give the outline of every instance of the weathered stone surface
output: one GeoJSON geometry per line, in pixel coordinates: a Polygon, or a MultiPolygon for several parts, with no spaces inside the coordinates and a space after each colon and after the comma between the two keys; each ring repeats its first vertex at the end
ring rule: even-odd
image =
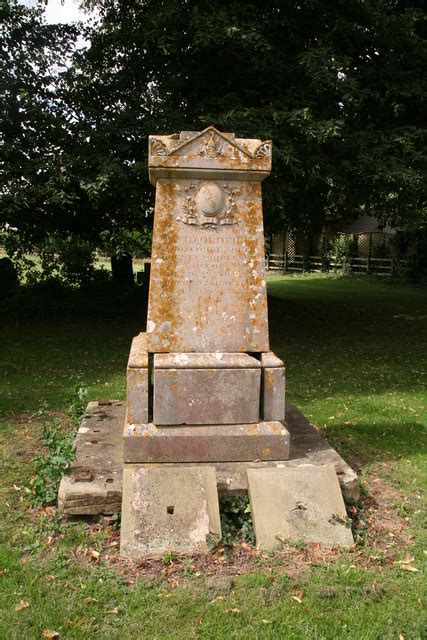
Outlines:
{"type": "Polygon", "coordinates": [[[273,368],[263,368],[262,372],[263,376],[262,392],[263,396],[262,401],[262,415],[263,419],[268,421],[273,420],[277,420],[281,421],[285,419],[285,371],[284,367],[277,367],[273,368]]]}
{"type": "Polygon", "coordinates": [[[156,425],[208,424],[231,424],[254,423],[259,422],[260,369],[154,369],[154,387],[153,420],[156,425]]]}
{"type": "Polygon", "coordinates": [[[200,132],[196,131],[183,132],[165,136],[155,135],[149,136],[149,174],[150,180],[155,186],[157,178],[164,178],[177,177],[184,178],[188,176],[201,179],[220,179],[227,178],[237,180],[253,180],[260,181],[269,175],[271,168],[271,141],[263,141],[255,139],[237,139],[233,133],[223,133],[211,126],[200,132]]]}
{"type": "Polygon", "coordinates": [[[210,129],[181,140],[168,136],[150,137],[149,174],[157,179],[147,331],[149,352],[268,352],[268,333],[261,190],[261,179],[271,167],[271,143],[258,140],[235,140],[233,136],[210,129]]]}
{"type": "Polygon", "coordinates": [[[215,471],[213,467],[181,467],[156,468],[126,467],[123,473],[123,506],[121,524],[121,553],[134,560],[147,555],[162,555],[168,552],[208,552],[207,540],[211,534],[221,538],[221,529],[215,471]]]}
{"type": "Polygon", "coordinates": [[[124,432],[124,462],[199,462],[273,460],[287,459],[289,452],[289,432],[280,422],[262,422],[257,424],[217,425],[162,426],[151,424],[126,426],[124,432]]]}
{"type": "Polygon", "coordinates": [[[261,363],[262,367],[269,368],[274,368],[278,367],[280,368],[284,367],[284,363],[273,351],[269,351],[261,354],[261,363]]]}
{"type": "Polygon", "coordinates": [[[317,542],[325,546],[350,546],[354,543],[351,530],[347,523],[347,515],[334,467],[330,465],[322,466],[305,465],[297,468],[247,469],[248,488],[257,546],[264,550],[271,550],[280,545],[280,541],[290,540],[294,541],[317,542]]]}
{"type": "Polygon", "coordinates": [[[123,448],[122,428],[125,410],[124,402],[110,402],[106,403],[90,402],[87,407],[85,416],[82,421],[75,440],[76,458],[71,464],[66,476],[61,479],[58,495],[58,507],[62,512],[75,515],[104,513],[108,514],[119,512],[121,508],[122,488],[123,448]]]}
{"type": "Polygon", "coordinates": [[[130,368],[148,368],[147,336],[146,332],[142,332],[133,338],[131,345],[130,353],[127,366],[130,368]]]}
{"type": "Polygon", "coordinates": [[[127,368],[127,422],[131,423],[135,422],[142,423],[149,421],[149,369],[127,368]]]}
{"type": "Polygon", "coordinates": [[[245,353],[226,353],[217,352],[213,353],[172,353],[168,354],[164,353],[154,355],[154,369],[202,369],[223,368],[228,369],[261,368],[261,362],[257,359],[245,353]]]}
{"type": "Polygon", "coordinates": [[[146,333],[141,333],[133,339],[129,357],[126,376],[127,388],[127,410],[126,421],[130,423],[137,422],[141,423],[148,422],[149,418],[149,359],[147,349],[147,338],[146,333]]]}

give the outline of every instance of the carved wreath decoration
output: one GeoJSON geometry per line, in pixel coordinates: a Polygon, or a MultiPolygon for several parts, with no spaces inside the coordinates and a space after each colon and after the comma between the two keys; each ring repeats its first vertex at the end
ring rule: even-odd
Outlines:
{"type": "Polygon", "coordinates": [[[177,217],[178,220],[187,224],[207,228],[215,228],[218,226],[236,224],[237,222],[234,217],[237,210],[236,199],[239,193],[238,189],[234,189],[225,183],[219,184],[213,181],[192,183],[185,188],[186,196],[182,204],[183,215],[177,217]]]}

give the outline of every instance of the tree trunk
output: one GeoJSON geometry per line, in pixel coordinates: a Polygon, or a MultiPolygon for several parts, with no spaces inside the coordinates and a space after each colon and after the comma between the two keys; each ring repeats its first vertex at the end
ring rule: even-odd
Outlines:
{"type": "Polygon", "coordinates": [[[129,253],[125,253],[120,255],[112,255],[111,260],[112,278],[114,282],[124,285],[134,285],[134,278],[132,262],[132,257],[129,253]]]}

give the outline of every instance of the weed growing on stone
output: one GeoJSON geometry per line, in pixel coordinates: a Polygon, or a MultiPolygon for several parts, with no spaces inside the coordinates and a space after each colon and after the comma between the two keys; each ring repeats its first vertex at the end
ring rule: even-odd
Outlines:
{"type": "Polygon", "coordinates": [[[243,541],[251,544],[255,544],[255,537],[252,520],[252,515],[250,509],[249,499],[247,495],[245,496],[233,496],[220,498],[220,505],[221,527],[223,536],[221,542],[223,544],[235,544],[243,541]]]}
{"type": "Polygon", "coordinates": [[[58,420],[55,420],[54,424],[48,423],[43,426],[43,436],[42,443],[47,447],[47,451],[38,454],[35,459],[35,474],[30,483],[30,492],[29,501],[34,506],[41,506],[51,504],[55,502],[57,497],[57,487],[70,462],[74,458],[73,437],[71,433],[64,433],[58,420]]]}

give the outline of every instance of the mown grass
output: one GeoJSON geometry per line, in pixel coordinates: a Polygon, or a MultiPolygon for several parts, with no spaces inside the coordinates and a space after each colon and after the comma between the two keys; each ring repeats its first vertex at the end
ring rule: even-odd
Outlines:
{"type": "MultiPolygon", "coordinates": [[[[113,524],[87,525],[84,521],[61,519],[53,510],[35,511],[29,508],[26,489],[34,472],[33,458],[40,448],[41,426],[45,420],[62,420],[65,428],[71,428],[64,414],[79,384],[88,388],[88,399],[124,398],[124,371],[131,338],[144,327],[145,301],[89,294],[73,301],[30,303],[26,298],[5,303],[1,312],[1,435],[3,447],[1,487],[0,578],[0,638],[39,639],[45,630],[56,631],[65,639],[164,638],[288,638],[415,639],[425,637],[422,567],[425,545],[421,488],[425,486],[423,432],[426,424],[425,401],[421,377],[426,354],[425,344],[427,309],[425,290],[368,280],[311,275],[269,278],[271,346],[287,361],[287,401],[298,405],[325,433],[343,455],[361,468],[363,486],[385,488],[374,493],[379,516],[383,510],[406,528],[403,544],[392,527],[382,529],[386,541],[382,552],[369,547],[369,536],[352,552],[340,554],[329,562],[309,560],[296,572],[291,570],[291,557],[252,558],[251,573],[230,578],[224,564],[213,565],[212,576],[194,570],[189,561],[177,581],[167,581],[167,575],[148,580],[106,559],[104,551],[110,543],[113,524]]],[[[365,521],[368,533],[374,522],[365,521]]],[[[112,556],[118,549],[113,546],[108,552],[112,556]]]]}

